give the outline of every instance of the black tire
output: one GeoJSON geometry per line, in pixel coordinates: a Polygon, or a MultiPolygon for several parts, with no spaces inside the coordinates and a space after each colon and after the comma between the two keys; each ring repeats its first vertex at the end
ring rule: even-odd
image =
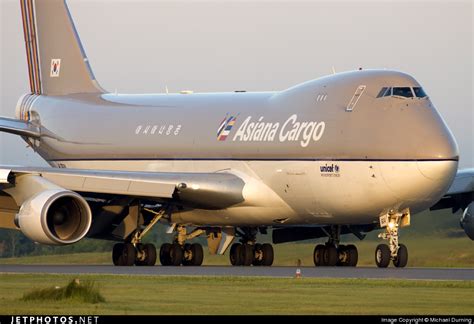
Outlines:
{"type": "Polygon", "coordinates": [[[385,244],[379,244],[376,249],[375,252],[375,262],[378,268],[384,268],[388,267],[389,264],[391,259],[391,255],[389,247],[385,244]]]}
{"type": "Polygon", "coordinates": [[[183,260],[183,253],[184,253],[183,249],[179,244],[175,243],[171,245],[170,252],[170,265],[175,266],[179,266],[182,264],[183,260]]]}
{"type": "Polygon", "coordinates": [[[324,257],[324,262],[326,266],[336,266],[336,265],[338,261],[338,253],[336,247],[331,245],[327,245],[329,246],[325,246],[324,257]]]}
{"type": "Polygon", "coordinates": [[[358,251],[356,246],[351,244],[346,247],[346,252],[348,255],[348,261],[346,265],[351,267],[355,267],[357,265],[358,261],[358,251]]]}
{"type": "Polygon", "coordinates": [[[160,263],[164,266],[169,266],[171,265],[170,252],[171,248],[171,244],[169,243],[165,243],[161,245],[160,250],[160,256],[159,254],[160,259],[160,263]]]}
{"type": "Polygon", "coordinates": [[[338,260],[337,261],[336,266],[347,266],[348,264],[348,259],[347,250],[345,245],[339,245],[337,249],[338,256],[338,260]]]}
{"type": "Polygon", "coordinates": [[[193,265],[193,259],[192,261],[193,254],[191,250],[191,244],[187,243],[185,243],[183,249],[183,260],[182,262],[183,266],[189,266],[193,265]]]}
{"type": "Polygon", "coordinates": [[[254,246],[249,244],[243,244],[242,247],[241,251],[241,255],[242,265],[245,266],[249,266],[251,265],[253,260],[254,260],[254,246]]]}
{"type": "Polygon", "coordinates": [[[123,249],[124,244],[122,243],[118,243],[113,246],[112,258],[114,266],[121,266],[121,257],[123,249]]]}
{"type": "Polygon", "coordinates": [[[146,264],[145,260],[146,258],[146,253],[144,250],[144,245],[140,243],[137,243],[135,246],[137,253],[135,263],[136,266],[145,266],[146,264]],[[144,253],[145,255],[145,259],[141,260],[140,261],[138,257],[139,253],[144,253]]]}
{"type": "Polygon", "coordinates": [[[324,259],[325,246],[320,244],[318,244],[317,246],[316,244],[313,254],[313,259],[315,266],[325,266],[324,259]]]}
{"type": "Polygon", "coordinates": [[[156,263],[157,258],[157,254],[156,247],[152,244],[149,243],[144,245],[143,249],[145,253],[145,257],[144,264],[146,266],[154,266],[156,263]]]}
{"type": "Polygon", "coordinates": [[[408,252],[407,247],[403,244],[399,244],[399,248],[397,254],[397,256],[393,261],[394,266],[398,268],[402,268],[406,266],[408,261],[408,252]]]}
{"type": "Polygon", "coordinates": [[[201,266],[203,262],[204,254],[203,249],[201,244],[195,243],[196,244],[192,244],[190,249],[192,254],[192,260],[191,264],[194,266],[201,266]]]}
{"type": "Polygon", "coordinates": [[[233,266],[238,266],[242,265],[242,260],[241,256],[242,244],[238,243],[234,243],[231,247],[229,255],[230,261],[233,266]]]}
{"type": "Polygon", "coordinates": [[[124,243],[123,246],[122,253],[120,259],[120,265],[123,266],[131,266],[135,264],[136,256],[136,250],[134,246],[130,243],[124,243]]]}
{"type": "Polygon", "coordinates": [[[262,244],[256,243],[254,247],[254,254],[257,255],[261,255],[261,257],[259,258],[254,257],[254,260],[252,261],[252,265],[257,266],[261,266],[263,263],[263,255],[262,244]]]}
{"type": "Polygon", "coordinates": [[[273,246],[270,244],[266,243],[262,245],[263,258],[261,264],[263,266],[270,266],[273,264],[274,258],[274,253],[273,246]]]}

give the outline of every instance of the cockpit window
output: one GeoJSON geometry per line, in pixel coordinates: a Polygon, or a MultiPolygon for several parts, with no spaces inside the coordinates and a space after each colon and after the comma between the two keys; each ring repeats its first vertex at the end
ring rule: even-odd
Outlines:
{"type": "Polygon", "coordinates": [[[414,96],[410,87],[394,87],[393,90],[392,95],[394,96],[398,96],[402,97],[411,98],[414,96]]]}
{"type": "Polygon", "coordinates": [[[389,87],[383,87],[378,94],[377,97],[378,98],[386,96],[391,96],[391,88],[389,87]]]}
{"type": "Polygon", "coordinates": [[[383,87],[380,91],[377,96],[377,98],[383,97],[385,93],[388,88],[387,87],[383,87]]]}
{"type": "Polygon", "coordinates": [[[423,89],[420,87],[414,87],[413,89],[416,97],[421,98],[423,98],[427,96],[423,89]]]}

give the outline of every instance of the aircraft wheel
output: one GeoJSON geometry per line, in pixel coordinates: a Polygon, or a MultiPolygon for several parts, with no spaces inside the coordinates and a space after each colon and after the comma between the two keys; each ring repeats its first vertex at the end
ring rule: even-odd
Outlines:
{"type": "Polygon", "coordinates": [[[263,244],[261,249],[263,254],[261,265],[266,266],[270,266],[273,264],[274,258],[274,252],[273,248],[271,244],[266,243],[264,244],[263,244]]]}
{"type": "Polygon", "coordinates": [[[175,243],[171,245],[169,256],[170,254],[170,265],[175,266],[180,266],[183,261],[183,249],[179,244],[175,243]]]}
{"type": "Polygon", "coordinates": [[[113,246],[112,258],[114,266],[121,266],[122,259],[121,259],[123,248],[124,250],[124,243],[118,243],[113,246]]]}
{"type": "Polygon", "coordinates": [[[336,266],[336,265],[338,261],[338,253],[336,247],[331,245],[327,245],[329,246],[325,246],[323,257],[325,265],[328,266],[336,266]]]}
{"type": "Polygon", "coordinates": [[[254,246],[249,244],[243,244],[242,247],[241,251],[241,255],[242,265],[245,266],[249,266],[251,265],[254,258],[254,246]]]}
{"type": "Polygon", "coordinates": [[[325,246],[320,244],[318,244],[317,246],[316,244],[313,254],[313,259],[315,266],[325,266],[324,259],[325,246]]]}
{"type": "Polygon", "coordinates": [[[152,244],[137,244],[136,248],[142,253],[145,255],[143,260],[136,260],[135,263],[138,266],[154,266],[156,262],[157,256],[156,247],[152,244]]]}
{"type": "Polygon", "coordinates": [[[348,257],[346,245],[339,245],[337,249],[338,256],[338,260],[336,264],[336,266],[347,266],[348,257]]]}
{"type": "Polygon", "coordinates": [[[346,265],[351,267],[355,267],[357,265],[358,261],[358,251],[356,246],[351,244],[347,246],[346,247],[346,253],[348,254],[347,263],[346,265]]]}
{"type": "Polygon", "coordinates": [[[375,260],[377,267],[381,268],[385,268],[389,265],[391,257],[390,249],[389,249],[388,245],[384,244],[379,244],[376,249],[375,252],[375,260]]]}
{"type": "Polygon", "coordinates": [[[262,249],[262,244],[256,243],[254,247],[254,260],[252,261],[252,265],[257,266],[261,266],[263,263],[264,253],[262,249]]]}
{"type": "Polygon", "coordinates": [[[402,268],[406,266],[408,261],[408,252],[407,247],[403,244],[399,244],[399,248],[397,253],[397,257],[393,260],[393,263],[395,267],[402,268]]]}
{"type": "Polygon", "coordinates": [[[159,257],[160,259],[160,263],[164,266],[170,266],[171,264],[170,252],[171,248],[171,244],[169,243],[165,243],[161,245],[160,249],[160,253],[159,257]]]}
{"type": "Polygon", "coordinates": [[[192,255],[191,264],[194,266],[201,266],[203,262],[204,255],[202,245],[197,243],[191,245],[191,251],[192,255]]]}
{"type": "Polygon", "coordinates": [[[183,260],[182,262],[183,266],[188,266],[193,265],[192,262],[193,252],[192,254],[191,248],[191,244],[187,243],[185,243],[183,249],[183,260]]]}
{"type": "Polygon", "coordinates": [[[231,247],[229,255],[231,264],[234,266],[238,266],[242,265],[242,260],[241,256],[242,244],[238,243],[234,243],[231,247]]]}
{"type": "Polygon", "coordinates": [[[119,243],[114,246],[113,253],[113,260],[115,265],[120,266],[130,266],[134,265],[136,257],[136,250],[134,246],[130,243],[119,243]]]}

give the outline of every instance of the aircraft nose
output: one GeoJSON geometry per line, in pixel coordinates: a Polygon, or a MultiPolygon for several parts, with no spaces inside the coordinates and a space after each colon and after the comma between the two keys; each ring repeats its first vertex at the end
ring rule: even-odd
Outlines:
{"type": "Polygon", "coordinates": [[[459,152],[457,144],[453,136],[447,127],[440,127],[435,129],[424,137],[419,139],[420,141],[418,147],[418,154],[426,159],[439,160],[459,160],[459,152]]]}
{"type": "Polygon", "coordinates": [[[444,124],[429,135],[419,147],[419,153],[426,159],[420,159],[417,163],[418,169],[422,175],[431,180],[438,182],[442,182],[442,186],[446,185],[446,182],[450,184],[456,173],[459,156],[459,152],[457,144],[449,129],[444,124]]]}
{"type": "Polygon", "coordinates": [[[426,178],[433,181],[438,183],[442,186],[450,185],[457,171],[458,162],[453,160],[444,160],[439,161],[417,161],[417,167],[421,174],[426,178]]]}

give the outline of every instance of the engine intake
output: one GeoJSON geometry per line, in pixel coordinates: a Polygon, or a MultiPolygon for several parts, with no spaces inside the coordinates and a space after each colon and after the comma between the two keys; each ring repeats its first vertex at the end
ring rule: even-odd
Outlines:
{"type": "Polygon", "coordinates": [[[474,202],[471,202],[468,206],[464,211],[462,216],[460,222],[461,227],[463,228],[467,236],[472,240],[474,240],[474,202]]]}
{"type": "Polygon", "coordinates": [[[42,191],[31,197],[23,203],[15,219],[16,225],[20,228],[24,235],[34,241],[45,244],[54,245],[65,245],[75,243],[82,239],[88,232],[91,226],[92,216],[90,208],[87,202],[78,193],[63,189],[52,189],[42,191]]]}

